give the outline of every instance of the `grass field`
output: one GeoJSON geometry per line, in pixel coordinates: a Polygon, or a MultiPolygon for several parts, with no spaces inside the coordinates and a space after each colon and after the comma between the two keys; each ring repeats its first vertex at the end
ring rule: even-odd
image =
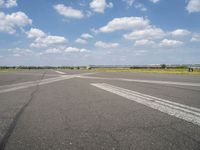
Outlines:
{"type": "Polygon", "coordinates": [[[172,74],[187,75],[200,75],[200,69],[196,69],[192,72],[188,72],[188,70],[186,69],[131,69],[115,68],[100,68],[96,69],[92,69],[98,72],[128,72],[143,73],[153,73],[168,74],[172,74]]]}
{"type": "MultiPolygon", "coordinates": [[[[27,72],[31,70],[27,69],[14,69],[8,68],[10,69],[0,69],[0,73],[14,72],[22,72],[20,71],[27,72]]],[[[38,70],[36,69],[32,69],[32,71],[34,70],[38,70]]]]}
{"type": "MultiPolygon", "coordinates": [[[[126,72],[143,73],[154,73],[167,74],[171,74],[188,75],[200,75],[200,69],[196,69],[192,72],[188,72],[188,70],[186,69],[132,69],[116,68],[99,68],[95,69],[92,69],[87,71],[100,72],[126,72]]],[[[0,73],[13,72],[17,72],[26,71],[26,72],[30,71],[29,69],[0,69],[0,73]]],[[[36,71],[37,69],[31,69],[32,72],[34,70],[36,71]]],[[[59,69],[61,71],[66,69],[59,69]]],[[[81,69],[84,70],[86,69],[81,69]]],[[[75,70],[77,70],[76,68],[75,70]]]]}
{"type": "Polygon", "coordinates": [[[9,72],[23,71],[21,70],[23,69],[0,69],[0,73],[9,72]]]}

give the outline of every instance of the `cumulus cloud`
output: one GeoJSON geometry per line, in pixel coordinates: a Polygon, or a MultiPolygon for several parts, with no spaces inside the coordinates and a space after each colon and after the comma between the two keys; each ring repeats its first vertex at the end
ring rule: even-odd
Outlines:
{"type": "Polygon", "coordinates": [[[88,50],[83,48],[69,47],[61,47],[57,48],[50,48],[46,50],[44,54],[58,54],[63,53],[61,54],[66,53],[78,53],[76,52],[81,53],[87,53],[91,51],[88,50]]]}
{"type": "Polygon", "coordinates": [[[191,32],[187,30],[183,29],[176,29],[178,30],[174,30],[174,31],[170,33],[174,36],[186,36],[190,34],[191,34],[191,32]]]}
{"type": "Polygon", "coordinates": [[[132,7],[130,6],[134,6],[137,10],[138,9],[142,11],[147,11],[147,8],[141,3],[135,3],[135,0],[121,0],[127,4],[127,8],[132,7]]]}
{"type": "Polygon", "coordinates": [[[85,33],[81,34],[80,38],[77,38],[75,42],[81,44],[87,44],[89,39],[92,39],[94,37],[90,34],[88,33],[85,33]]]}
{"type": "Polygon", "coordinates": [[[32,42],[30,46],[36,48],[40,48],[47,47],[55,45],[65,44],[67,43],[67,39],[65,37],[59,36],[55,36],[49,35],[45,33],[41,30],[36,28],[31,28],[27,33],[27,37],[29,38],[33,38],[35,39],[33,43],[32,42]]]}
{"type": "Polygon", "coordinates": [[[108,8],[112,8],[113,7],[113,3],[112,2],[108,3],[107,4],[106,0],[92,0],[90,4],[90,8],[95,12],[100,13],[104,13],[105,9],[108,8]]]}
{"type": "Polygon", "coordinates": [[[153,27],[149,28],[141,30],[137,30],[130,33],[124,35],[124,38],[129,40],[133,40],[146,39],[156,39],[163,38],[165,35],[165,33],[162,29],[158,28],[153,27]]]}
{"type": "Polygon", "coordinates": [[[168,48],[172,48],[177,47],[184,45],[185,44],[181,41],[168,39],[164,39],[158,42],[152,41],[154,40],[143,39],[141,40],[136,40],[134,45],[137,46],[146,46],[156,48],[166,48],[164,47],[168,48]]]}
{"type": "Polygon", "coordinates": [[[80,19],[84,17],[84,15],[82,11],[78,10],[68,6],[66,6],[62,4],[56,4],[58,5],[54,5],[54,9],[61,15],[68,18],[73,18],[80,19]]]}
{"type": "Polygon", "coordinates": [[[108,43],[100,41],[97,41],[95,44],[96,47],[105,48],[106,49],[111,48],[115,48],[119,46],[119,43],[108,43]]]}
{"type": "Polygon", "coordinates": [[[81,38],[86,39],[94,38],[93,37],[91,34],[87,33],[83,33],[81,36],[81,38]]]}
{"type": "Polygon", "coordinates": [[[128,7],[131,7],[135,1],[136,0],[124,0],[122,1],[126,3],[128,7]]]}
{"type": "Polygon", "coordinates": [[[134,5],[135,8],[140,10],[143,11],[147,11],[147,9],[143,4],[139,3],[138,3],[134,5]]]}
{"type": "Polygon", "coordinates": [[[161,47],[178,47],[183,45],[184,43],[182,41],[172,40],[167,39],[163,39],[160,44],[161,47]]]}
{"type": "Polygon", "coordinates": [[[75,42],[78,43],[83,44],[87,44],[87,40],[80,38],[78,38],[78,40],[77,38],[75,42]]]}
{"type": "Polygon", "coordinates": [[[13,56],[17,57],[24,56],[33,55],[34,54],[33,51],[29,50],[31,49],[27,49],[19,48],[18,47],[13,49],[8,49],[8,50],[13,56]]]}
{"type": "Polygon", "coordinates": [[[67,41],[65,38],[66,37],[58,36],[53,36],[50,35],[46,36],[42,38],[36,38],[36,41],[35,39],[34,43],[31,44],[31,47],[37,48],[48,47],[51,45],[65,44],[67,41]]]}
{"type": "Polygon", "coordinates": [[[161,0],[148,0],[153,3],[157,3],[161,0]]]}
{"type": "Polygon", "coordinates": [[[191,39],[192,42],[200,42],[200,34],[196,33],[194,33],[191,39]]]}
{"type": "Polygon", "coordinates": [[[186,9],[189,13],[200,12],[200,0],[189,0],[188,5],[187,3],[186,9]]]}
{"type": "Polygon", "coordinates": [[[12,7],[16,7],[17,5],[17,0],[0,0],[0,7],[11,8],[12,7]]]}
{"type": "MultiPolygon", "coordinates": [[[[122,18],[116,18],[107,23],[107,25],[102,27],[98,30],[99,32],[108,33],[109,33],[120,30],[127,30],[128,33],[125,33],[123,36],[125,39],[134,41],[134,46],[149,46],[154,48],[169,47],[176,47],[184,45],[183,41],[167,39],[173,36],[173,38],[178,37],[188,36],[192,34],[191,32],[185,29],[177,29],[173,31],[166,31],[151,24],[149,20],[147,18],[139,17],[124,17],[122,18]]],[[[197,35],[193,35],[193,37],[190,41],[198,41],[199,39],[197,35]]],[[[100,42],[95,44],[96,46],[101,47],[106,47],[105,44],[100,42]]]]}
{"type": "Polygon", "coordinates": [[[87,44],[89,39],[92,39],[94,37],[90,34],[88,33],[85,33],[81,34],[80,38],[77,38],[75,42],[81,44],[87,44]]]}
{"type": "Polygon", "coordinates": [[[145,18],[141,17],[124,17],[120,18],[116,18],[110,21],[107,25],[100,28],[99,31],[102,32],[106,33],[111,32],[113,32],[119,30],[130,30],[139,29],[143,29],[149,26],[149,20],[145,18]]]}
{"type": "Polygon", "coordinates": [[[2,12],[0,12],[0,32],[5,32],[10,34],[14,34],[15,33],[17,28],[21,28],[27,25],[32,24],[32,20],[24,13],[20,11],[18,12],[17,12],[10,14],[6,14],[2,12]]]}
{"type": "Polygon", "coordinates": [[[31,28],[27,33],[28,38],[40,38],[46,36],[46,34],[42,31],[39,29],[35,28],[31,28]]]}
{"type": "Polygon", "coordinates": [[[89,30],[94,34],[96,35],[97,34],[100,32],[98,29],[92,28],[89,30]]]}
{"type": "Polygon", "coordinates": [[[151,40],[144,39],[142,40],[136,40],[134,45],[137,46],[154,46],[157,44],[155,42],[151,40]]]}
{"type": "Polygon", "coordinates": [[[48,48],[50,49],[45,50],[44,54],[57,54],[62,53],[62,50],[57,48],[48,48]]]}
{"type": "Polygon", "coordinates": [[[84,48],[80,48],[72,47],[68,47],[63,51],[68,52],[88,52],[90,51],[84,48]]]}

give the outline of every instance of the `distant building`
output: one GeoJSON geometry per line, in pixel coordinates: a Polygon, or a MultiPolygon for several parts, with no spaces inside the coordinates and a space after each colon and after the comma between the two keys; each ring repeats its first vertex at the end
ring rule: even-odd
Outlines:
{"type": "Polygon", "coordinates": [[[90,66],[88,66],[85,68],[89,70],[93,68],[89,65],[90,66]]]}

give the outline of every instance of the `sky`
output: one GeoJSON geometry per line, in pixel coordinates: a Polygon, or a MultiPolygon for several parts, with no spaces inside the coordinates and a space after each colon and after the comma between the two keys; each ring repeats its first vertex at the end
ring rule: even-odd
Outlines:
{"type": "Polygon", "coordinates": [[[38,65],[42,66],[46,65],[51,66],[76,65],[132,65],[155,64],[200,64],[200,0],[0,0],[0,65],[38,65]]]}

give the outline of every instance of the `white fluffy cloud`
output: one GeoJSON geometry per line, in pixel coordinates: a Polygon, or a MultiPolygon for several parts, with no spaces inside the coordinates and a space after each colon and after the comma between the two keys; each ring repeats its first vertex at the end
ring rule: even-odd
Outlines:
{"type": "Polygon", "coordinates": [[[156,42],[152,40],[143,39],[141,40],[136,40],[134,45],[137,46],[146,46],[156,48],[166,48],[164,47],[168,48],[172,48],[177,47],[184,45],[185,44],[181,41],[168,39],[164,39],[158,42],[156,42]]]}
{"type": "Polygon", "coordinates": [[[134,6],[137,10],[138,9],[142,11],[147,11],[147,8],[141,3],[136,2],[135,4],[135,0],[121,0],[127,4],[127,8],[132,7],[130,6],[134,6]]]}
{"type": "Polygon", "coordinates": [[[189,13],[200,12],[200,0],[189,0],[188,4],[186,8],[189,13]]]}
{"type": "Polygon", "coordinates": [[[57,54],[62,53],[62,50],[57,48],[48,48],[50,49],[45,50],[44,54],[57,54]]]}
{"type": "Polygon", "coordinates": [[[87,40],[80,38],[78,38],[78,40],[77,38],[75,42],[78,43],[83,44],[87,44],[87,40]]]}
{"type": "Polygon", "coordinates": [[[94,37],[93,36],[87,33],[83,33],[81,36],[81,38],[85,39],[89,39],[94,37]]]}
{"type": "Polygon", "coordinates": [[[135,1],[136,0],[124,0],[122,1],[126,3],[128,7],[131,7],[135,1]]]}
{"type": "Polygon", "coordinates": [[[95,44],[96,47],[105,48],[105,49],[110,48],[115,48],[119,46],[119,43],[108,43],[100,41],[97,41],[95,44]]]}
{"type": "Polygon", "coordinates": [[[68,18],[75,18],[80,19],[84,17],[84,15],[82,11],[75,9],[71,7],[66,6],[62,4],[58,4],[54,6],[54,9],[61,15],[68,18]]]}
{"type": "Polygon", "coordinates": [[[134,5],[134,7],[142,11],[147,11],[147,9],[143,4],[139,3],[138,3],[134,5]]]}
{"type": "Polygon", "coordinates": [[[187,30],[183,29],[176,29],[178,30],[174,30],[174,31],[170,33],[174,36],[186,36],[190,34],[191,34],[191,32],[187,30]]]}
{"type": "Polygon", "coordinates": [[[148,1],[155,3],[157,3],[161,0],[150,0],[148,1]]]}
{"type": "Polygon", "coordinates": [[[88,52],[90,51],[84,48],[80,48],[72,47],[67,47],[67,48],[63,50],[66,52],[88,52]]]}
{"type": "Polygon", "coordinates": [[[28,39],[29,38],[40,38],[46,36],[46,34],[42,31],[36,28],[31,28],[30,31],[27,32],[28,39]]]}
{"type": "Polygon", "coordinates": [[[10,14],[6,14],[2,12],[0,12],[0,32],[5,32],[10,34],[14,34],[15,33],[17,28],[20,28],[30,24],[32,24],[32,20],[30,19],[29,18],[26,14],[20,11],[18,12],[17,12],[10,14]]]}
{"type": "Polygon", "coordinates": [[[141,17],[125,17],[121,18],[116,18],[110,21],[107,25],[100,28],[99,31],[102,32],[106,33],[111,32],[113,32],[119,30],[130,30],[139,29],[143,29],[149,26],[149,20],[145,18],[141,17]]]}
{"type": "Polygon", "coordinates": [[[35,28],[31,28],[30,31],[27,32],[27,36],[30,38],[34,38],[35,39],[33,43],[31,43],[31,47],[38,48],[49,47],[49,46],[66,44],[67,43],[67,39],[65,37],[59,36],[55,36],[49,35],[45,33],[39,29],[35,28]]]}
{"type": "Polygon", "coordinates": [[[60,47],[58,48],[50,48],[45,51],[44,54],[58,54],[63,53],[61,54],[66,53],[87,53],[91,51],[88,50],[83,48],[69,47],[60,47]]]}
{"type": "MultiPolygon", "coordinates": [[[[149,46],[155,48],[161,48],[165,47],[170,48],[178,47],[184,45],[184,42],[178,40],[172,39],[168,39],[173,36],[173,38],[181,37],[186,36],[190,37],[192,33],[189,31],[185,29],[177,29],[173,31],[166,31],[151,24],[149,20],[147,18],[139,17],[125,17],[121,18],[116,18],[107,23],[107,25],[102,27],[97,31],[105,33],[110,33],[119,30],[127,30],[128,33],[125,33],[123,36],[125,39],[134,41],[134,46],[149,46]]],[[[107,46],[106,43],[100,41],[95,44],[95,46],[96,46],[104,48],[107,46]]],[[[193,37],[190,41],[198,41],[199,39],[197,35],[193,35],[193,37]]]]}
{"type": "Polygon", "coordinates": [[[112,8],[113,7],[113,3],[112,2],[108,3],[107,4],[106,0],[92,0],[92,2],[90,4],[90,8],[95,12],[100,13],[104,13],[105,9],[108,8],[112,8]]]}
{"type": "Polygon", "coordinates": [[[28,49],[18,48],[19,47],[12,49],[8,49],[8,50],[13,56],[17,57],[24,56],[33,55],[33,51],[32,51],[28,49]]]}
{"type": "Polygon", "coordinates": [[[49,35],[41,38],[37,38],[34,42],[34,43],[31,44],[31,47],[39,48],[44,47],[48,47],[52,45],[63,44],[64,44],[68,41],[64,38],[66,37],[57,36],[53,36],[49,35]]]}
{"type": "Polygon", "coordinates": [[[182,41],[172,40],[167,39],[163,39],[160,44],[161,47],[175,47],[182,46],[184,43],[182,41]]]}
{"type": "Polygon", "coordinates": [[[125,34],[124,37],[125,39],[132,40],[148,39],[157,39],[161,38],[165,36],[165,32],[161,29],[159,28],[155,28],[156,27],[152,28],[149,28],[141,30],[137,30],[132,32],[128,34],[125,34]]]}
{"type": "Polygon", "coordinates": [[[88,33],[84,33],[82,34],[81,34],[80,38],[77,38],[75,42],[81,44],[87,44],[89,39],[92,39],[94,37],[88,33]]]}
{"type": "Polygon", "coordinates": [[[135,46],[154,46],[156,43],[155,42],[151,40],[144,39],[142,40],[136,40],[135,42],[135,46]]]}
{"type": "Polygon", "coordinates": [[[0,0],[0,7],[10,8],[13,7],[17,6],[17,0],[0,0]]]}
{"type": "Polygon", "coordinates": [[[192,42],[200,42],[200,34],[196,33],[194,33],[191,39],[192,42]]]}

